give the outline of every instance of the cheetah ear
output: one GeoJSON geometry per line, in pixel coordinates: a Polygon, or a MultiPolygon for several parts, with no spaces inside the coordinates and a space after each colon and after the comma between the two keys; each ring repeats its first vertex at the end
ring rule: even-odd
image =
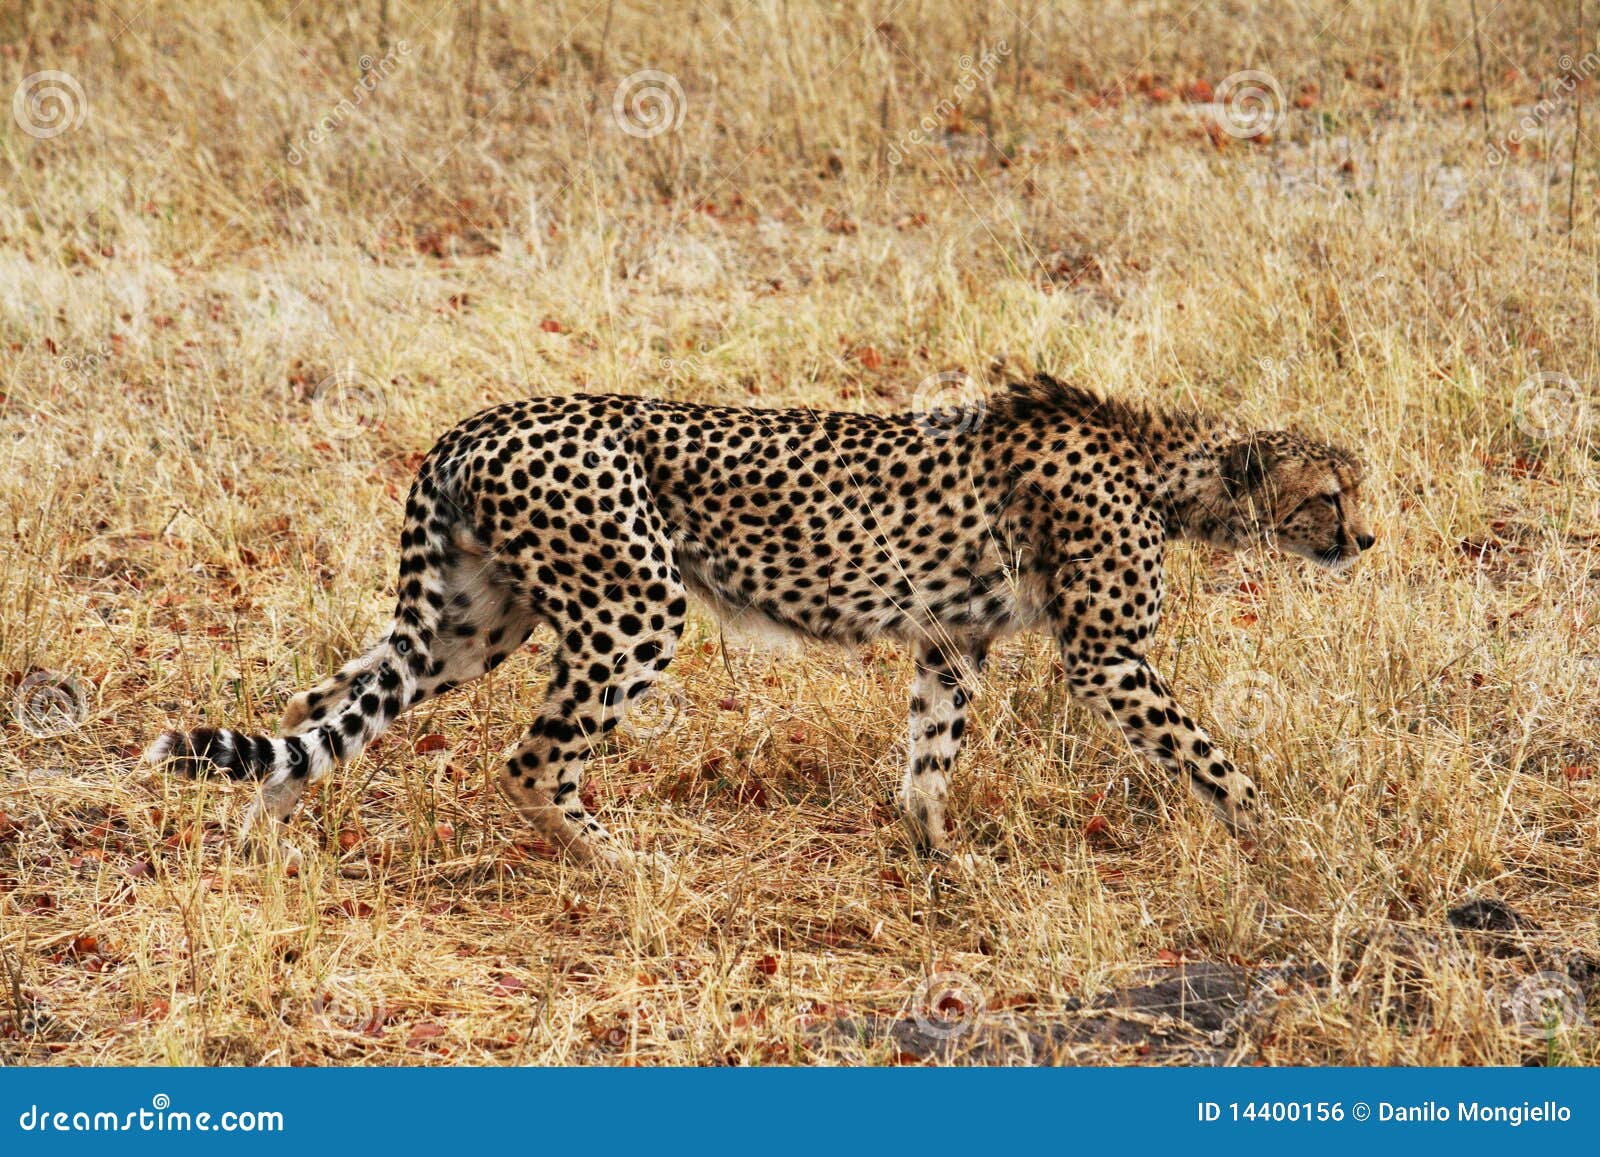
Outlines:
{"type": "Polygon", "coordinates": [[[1219,456],[1219,470],[1225,489],[1234,498],[1260,486],[1277,461],[1277,456],[1270,445],[1252,436],[1227,446],[1219,456]]]}

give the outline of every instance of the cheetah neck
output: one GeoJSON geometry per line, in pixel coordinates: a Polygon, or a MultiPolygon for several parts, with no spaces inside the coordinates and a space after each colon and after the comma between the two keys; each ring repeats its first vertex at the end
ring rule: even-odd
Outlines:
{"type": "Polygon", "coordinates": [[[1236,548],[1252,538],[1252,528],[1223,482],[1220,461],[1224,449],[1239,439],[1241,431],[1231,423],[1199,410],[1180,407],[1149,407],[1102,396],[1093,391],[1040,373],[1030,380],[1012,383],[1004,397],[1002,409],[1010,420],[1106,429],[1139,449],[1146,462],[1155,489],[1151,500],[1161,506],[1169,534],[1236,548]]]}
{"type": "Polygon", "coordinates": [[[1238,440],[1239,432],[1225,421],[1194,411],[1153,415],[1145,437],[1140,442],[1158,488],[1156,499],[1162,506],[1169,534],[1232,549],[1251,539],[1252,530],[1237,503],[1232,498],[1222,476],[1221,460],[1224,449],[1238,440]]]}

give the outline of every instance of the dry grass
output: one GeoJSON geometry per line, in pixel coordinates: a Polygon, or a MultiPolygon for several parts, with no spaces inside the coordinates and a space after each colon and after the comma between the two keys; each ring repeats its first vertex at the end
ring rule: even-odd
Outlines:
{"type": "MultiPolygon", "coordinates": [[[[1595,148],[1573,130],[1587,83],[1563,92],[1560,52],[1582,57],[1563,7],[1522,2],[1486,6],[1482,96],[1467,4],[1221,4],[685,3],[664,17],[645,4],[362,1],[362,17],[276,2],[36,0],[0,11],[0,97],[40,70],[68,71],[83,89],[82,123],[47,138],[0,120],[0,671],[19,692],[0,729],[1,1060],[104,1064],[883,1062],[897,1049],[815,1030],[837,1018],[914,1014],[923,978],[955,970],[984,992],[943,1014],[1040,1021],[1182,957],[1303,967],[1272,1011],[1214,1040],[1216,1058],[1273,1063],[1595,1063],[1600,1050],[1578,1007],[1551,1040],[1518,1027],[1517,987],[1538,971],[1570,971],[1596,1009],[1600,576],[1594,410],[1540,433],[1524,380],[1542,371],[1587,388],[1599,367],[1595,148]],[[530,714],[542,677],[537,649],[401,726],[323,790],[292,830],[307,857],[298,877],[236,859],[223,829],[242,801],[224,785],[170,783],[135,766],[136,746],[170,721],[273,725],[286,696],[337,664],[385,623],[404,486],[431,439],[476,407],[532,392],[602,391],[889,411],[936,372],[980,368],[997,352],[1133,397],[1194,402],[1343,437],[1370,457],[1382,544],[1351,574],[1318,576],[1294,560],[1177,549],[1159,662],[1277,807],[1277,838],[1247,853],[1066,699],[1043,640],[1013,640],[989,670],[953,802],[962,841],[985,858],[931,890],[892,816],[909,664],[893,647],[786,657],[728,647],[702,618],[673,670],[685,707],[660,737],[618,743],[593,763],[592,791],[610,825],[676,861],[674,879],[598,878],[549,860],[491,790],[496,758],[530,714]],[[1284,96],[1269,137],[1222,134],[1203,87],[1245,68],[1270,71],[1284,96]],[[611,101],[620,79],[644,68],[672,73],[685,96],[677,130],[646,138],[620,132],[611,101]],[[1498,940],[1452,930],[1446,911],[1474,897],[1501,899],[1538,926],[1498,940]],[[57,672],[69,714],[51,713],[32,672],[57,672]]],[[[1065,1048],[1058,1059],[1139,1061],[1133,1043],[1065,1048]]]]}

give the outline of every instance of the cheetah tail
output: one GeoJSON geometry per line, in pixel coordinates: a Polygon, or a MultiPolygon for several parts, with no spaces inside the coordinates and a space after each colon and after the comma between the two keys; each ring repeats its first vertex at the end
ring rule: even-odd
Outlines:
{"type": "Polygon", "coordinates": [[[217,772],[237,781],[265,781],[271,786],[293,781],[317,782],[337,764],[352,759],[383,732],[413,698],[420,673],[428,667],[428,653],[422,640],[431,640],[431,633],[415,629],[418,618],[409,615],[405,623],[398,621],[373,658],[373,664],[352,679],[340,699],[330,704],[320,722],[285,736],[269,737],[216,728],[163,732],[147,749],[143,759],[150,764],[173,763],[174,769],[194,779],[217,772]]]}
{"type": "MultiPolygon", "coordinates": [[[[338,763],[351,759],[370,743],[413,701],[420,677],[430,668],[430,653],[442,620],[446,597],[441,575],[451,546],[412,520],[407,534],[414,540],[415,559],[403,559],[401,589],[389,635],[373,658],[373,664],[352,680],[340,701],[333,704],[317,724],[283,737],[254,736],[227,729],[203,728],[187,732],[166,731],[152,743],[143,756],[151,764],[175,763],[176,769],[194,778],[218,770],[235,780],[265,780],[269,789],[293,781],[317,782],[338,763]]],[[[419,478],[417,488],[428,497],[428,479],[419,478]]]]}
{"type": "Polygon", "coordinates": [[[250,735],[229,729],[201,728],[189,732],[167,731],[158,736],[144,752],[144,762],[157,765],[172,762],[177,770],[194,779],[217,771],[234,780],[263,780],[280,771],[290,778],[318,779],[336,762],[325,745],[314,738],[312,734],[274,738],[250,735]]]}
{"type": "Polygon", "coordinates": [[[399,623],[374,657],[374,664],[351,680],[341,699],[332,703],[319,723],[280,737],[259,736],[227,729],[205,728],[163,732],[147,749],[143,759],[150,764],[174,764],[174,769],[194,779],[217,772],[237,781],[263,780],[271,784],[302,780],[309,784],[318,781],[337,764],[353,758],[385,730],[411,700],[419,673],[427,666],[427,651],[402,637],[399,623]]]}

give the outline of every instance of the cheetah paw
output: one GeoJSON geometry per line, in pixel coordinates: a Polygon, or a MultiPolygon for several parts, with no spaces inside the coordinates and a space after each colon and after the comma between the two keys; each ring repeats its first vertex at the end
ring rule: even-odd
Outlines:
{"type": "Polygon", "coordinates": [[[304,865],[304,856],[300,849],[287,840],[274,840],[259,832],[251,832],[241,836],[237,845],[241,854],[249,860],[262,865],[280,865],[287,876],[298,876],[304,865]]]}
{"type": "Polygon", "coordinates": [[[609,847],[596,851],[593,863],[598,867],[608,870],[629,871],[651,876],[664,883],[671,880],[674,875],[674,867],[670,858],[661,852],[639,852],[619,847],[609,847]]]}

